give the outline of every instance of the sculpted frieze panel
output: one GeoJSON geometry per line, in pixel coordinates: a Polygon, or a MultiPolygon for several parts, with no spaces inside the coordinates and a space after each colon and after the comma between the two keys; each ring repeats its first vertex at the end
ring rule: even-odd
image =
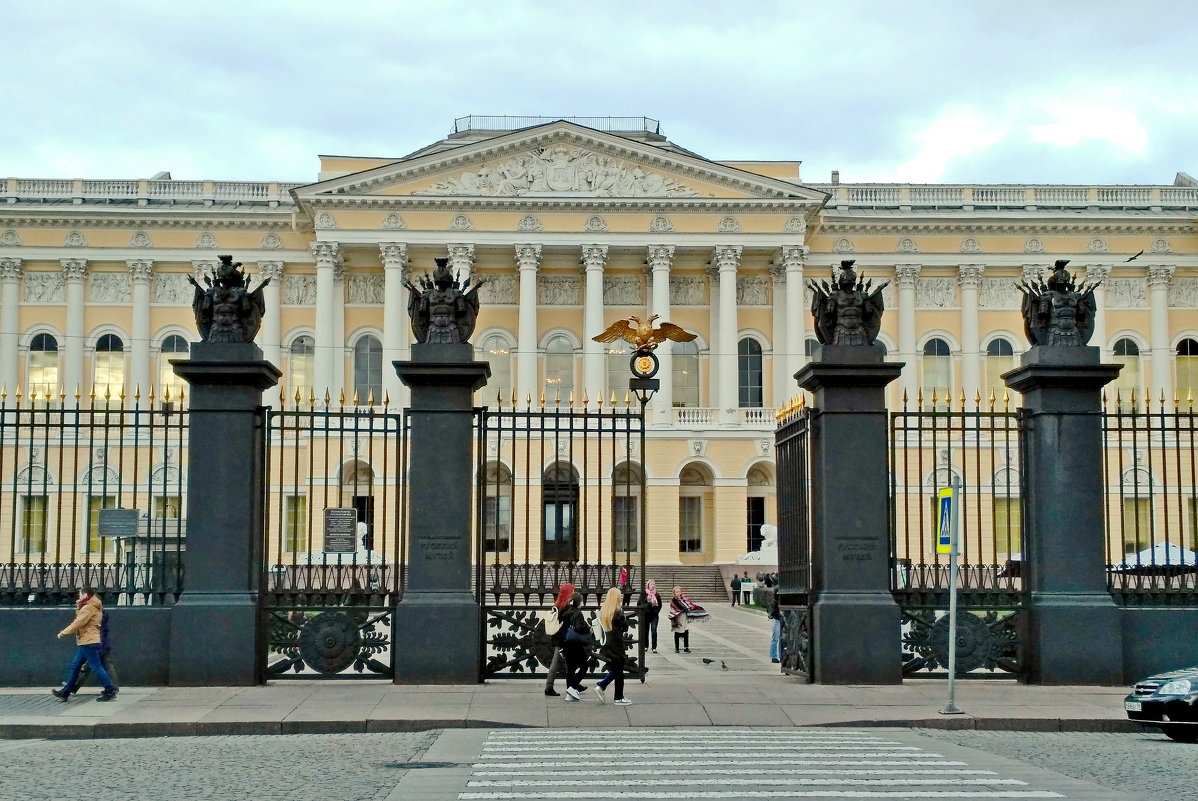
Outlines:
{"type": "Polygon", "coordinates": [[[769,294],[768,279],[764,276],[739,276],[736,283],[737,306],[763,306],[769,304],[769,294]]]}
{"type": "Polygon", "coordinates": [[[642,289],[642,282],[640,278],[631,276],[605,276],[603,283],[603,301],[605,305],[639,305],[644,303],[642,289]]]}
{"type": "Polygon", "coordinates": [[[1017,288],[1017,278],[983,278],[979,287],[978,300],[979,308],[996,309],[1016,309],[1020,307],[1021,299],[1021,294],[1017,288]]]}
{"type": "Polygon", "coordinates": [[[283,281],[283,305],[313,305],[316,300],[316,275],[285,275],[283,281]]]}
{"type": "Polygon", "coordinates": [[[1133,278],[1125,278],[1121,279],[1109,279],[1104,282],[1106,304],[1108,308],[1122,308],[1129,309],[1144,308],[1146,304],[1146,286],[1144,280],[1133,278]]]}
{"type": "Polygon", "coordinates": [[[154,275],[153,288],[153,301],[158,304],[169,305],[189,305],[193,299],[193,291],[188,281],[186,273],[158,273],[154,275]]]}
{"type": "Polygon", "coordinates": [[[1198,308],[1198,278],[1174,278],[1169,285],[1168,307],[1191,308],[1198,308]]]}
{"type": "Polygon", "coordinates": [[[97,303],[128,303],[131,297],[130,278],[129,273],[116,273],[94,272],[89,283],[89,301],[97,303]]]}
{"type": "Polygon", "coordinates": [[[25,302],[39,303],[60,303],[64,301],[64,281],[62,272],[25,272],[23,281],[25,302]]]}
{"type": "Polygon", "coordinates": [[[347,280],[347,302],[351,304],[382,304],[384,296],[384,276],[377,274],[350,274],[347,280]]]}
{"type": "Polygon", "coordinates": [[[440,181],[415,195],[510,196],[566,194],[606,197],[689,197],[697,194],[694,190],[669,177],[644,169],[638,165],[586,150],[558,145],[546,148],[539,148],[505,160],[488,162],[473,170],[440,181]]]}
{"type": "Polygon", "coordinates": [[[487,281],[479,289],[479,299],[484,304],[517,304],[517,280],[515,275],[487,275],[487,281]]]}
{"type": "Polygon", "coordinates": [[[915,289],[916,307],[924,309],[947,308],[953,308],[957,306],[956,292],[957,288],[956,281],[951,278],[931,277],[917,279],[915,289]]]}
{"type": "Polygon", "coordinates": [[[707,304],[707,276],[670,276],[670,305],[685,306],[701,306],[707,304]]]}
{"type": "Polygon", "coordinates": [[[538,277],[538,303],[545,305],[580,305],[580,289],[578,276],[554,276],[546,275],[538,277]]]}

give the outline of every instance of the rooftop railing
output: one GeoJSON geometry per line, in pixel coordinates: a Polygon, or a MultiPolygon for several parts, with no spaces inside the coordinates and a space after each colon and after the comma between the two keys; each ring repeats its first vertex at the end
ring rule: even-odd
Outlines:
{"type": "Polygon", "coordinates": [[[931,185],[893,184],[807,184],[831,194],[827,206],[831,208],[864,208],[905,210],[924,209],[1001,210],[1073,209],[1088,210],[1113,209],[1198,209],[1198,187],[1142,186],[931,185]]]}
{"type": "Polygon", "coordinates": [[[461,133],[469,131],[512,131],[562,120],[604,132],[628,132],[633,131],[661,135],[661,124],[658,120],[646,117],[565,117],[543,116],[490,116],[471,115],[455,119],[453,133],[461,133]]]}
{"type": "Polygon", "coordinates": [[[0,201],[14,203],[19,201],[34,202],[56,202],[124,204],[142,206],[179,203],[211,205],[220,204],[247,204],[273,206],[292,203],[289,190],[304,184],[277,182],[139,180],[31,179],[8,178],[0,180],[0,201]]]}

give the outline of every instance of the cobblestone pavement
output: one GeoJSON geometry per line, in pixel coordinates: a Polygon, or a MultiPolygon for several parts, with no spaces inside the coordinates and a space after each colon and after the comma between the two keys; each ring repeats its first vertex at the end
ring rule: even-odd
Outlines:
{"type": "Polygon", "coordinates": [[[983,731],[919,730],[923,736],[1011,758],[1035,766],[1126,792],[1128,798],[1149,801],[1177,801],[1195,796],[1195,779],[1198,775],[1198,744],[1177,743],[1154,731],[1138,733],[1018,732],[983,731]]]}
{"type": "Polygon", "coordinates": [[[25,740],[0,742],[0,797],[28,801],[63,801],[88,798],[109,801],[191,801],[198,799],[233,801],[280,798],[290,801],[382,801],[392,792],[412,760],[419,758],[437,737],[437,732],[412,733],[262,736],[221,736],[88,740],[25,740]]]}

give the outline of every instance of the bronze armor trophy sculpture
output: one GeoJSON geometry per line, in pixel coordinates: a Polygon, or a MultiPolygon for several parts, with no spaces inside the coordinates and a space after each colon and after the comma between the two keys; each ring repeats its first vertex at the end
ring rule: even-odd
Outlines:
{"type": "Polygon", "coordinates": [[[475,281],[472,287],[469,276],[462,283],[449,271],[447,258],[437,258],[435,270],[431,278],[427,275],[421,277],[419,288],[408,281],[405,285],[410,292],[408,310],[414,335],[418,343],[441,344],[467,343],[474,330],[480,305],[477,292],[486,280],[475,281]]]}
{"type": "Polygon", "coordinates": [[[809,281],[809,286],[813,292],[812,311],[817,339],[821,345],[870,346],[875,343],[880,327],[880,320],[885,307],[881,292],[889,282],[873,287],[872,281],[863,280],[853,268],[854,260],[841,261],[839,272],[833,270],[833,283],[809,281]]]}
{"type": "Polygon", "coordinates": [[[1026,334],[1031,345],[1068,346],[1086,346],[1093,335],[1096,307],[1093,291],[1099,284],[1078,284],[1073,276],[1066,270],[1067,260],[1057,260],[1054,269],[1047,281],[1040,280],[1020,283],[1018,287],[1024,295],[1021,308],[1026,334]]]}
{"type": "Polygon", "coordinates": [[[270,281],[269,277],[251,291],[240,263],[233,263],[231,255],[221,255],[214,279],[204,276],[205,286],[201,286],[191,274],[187,279],[194,286],[193,310],[197,327],[203,342],[222,343],[251,343],[260,328],[265,306],[262,290],[270,281]]]}

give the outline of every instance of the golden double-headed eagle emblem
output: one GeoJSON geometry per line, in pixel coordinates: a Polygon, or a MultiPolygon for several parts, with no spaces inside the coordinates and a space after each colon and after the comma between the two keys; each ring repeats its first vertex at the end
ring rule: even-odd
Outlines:
{"type": "Polygon", "coordinates": [[[603,332],[593,337],[594,342],[610,343],[622,340],[632,345],[636,353],[647,353],[653,351],[658,345],[667,340],[682,342],[688,342],[696,339],[696,335],[689,333],[679,326],[665,322],[654,328],[653,323],[660,315],[652,315],[646,320],[642,320],[633,314],[627,319],[616,321],[603,332]]]}

